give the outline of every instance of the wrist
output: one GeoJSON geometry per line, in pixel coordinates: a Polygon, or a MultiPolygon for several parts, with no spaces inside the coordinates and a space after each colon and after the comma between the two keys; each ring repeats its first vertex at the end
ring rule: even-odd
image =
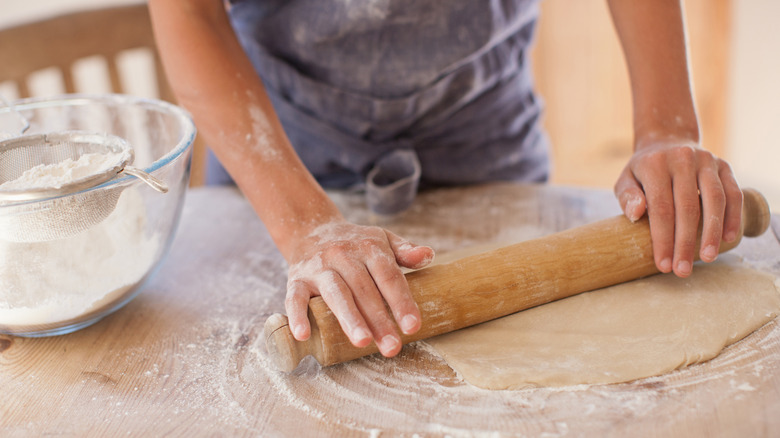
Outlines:
{"type": "Polygon", "coordinates": [[[678,144],[688,144],[696,146],[700,145],[700,136],[698,126],[695,117],[693,121],[685,121],[682,117],[676,116],[673,120],[664,122],[646,123],[639,125],[635,128],[635,135],[634,146],[636,151],[660,145],[678,144]]]}
{"type": "Polygon", "coordinates": [[[297,258],[299,254],[306,252],[309,240],[315,231],[326,225],[346,222],[346,220],[323,190],[322,197],[310,198],[304,203],[287,202],[283,208],[279,208],[269,217],[263,217],[263,221],[268,229],[271,236],[280,252],[288,262],[297,258]]]}
{"type": "Polygon", "coordinates": [[[634,121],[635,149],[639,150],[645,147],[658,144],[681,143],[693,143],[698,145],[700,141],[700,135],[698,118],[693,103],[688,99],[674,99],[670,101],[665,99],[644,102],[635,108],[636,115],[634,121]]]}

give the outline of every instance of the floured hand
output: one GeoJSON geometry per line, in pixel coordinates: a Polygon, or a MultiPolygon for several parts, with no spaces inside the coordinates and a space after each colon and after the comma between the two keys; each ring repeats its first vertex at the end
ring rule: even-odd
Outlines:
{"type": "Polygon", "coordinates": [[[285,304],[291,329],[295,338],[300,341],[308,339],[311,330],[307,315],[308,304],[311,297],[320,295],[339,321],[344,332],[355,346],[364,347],[374,340],[383,356],[392,357],[400,351],[402,344],[394,324],[387,311],[388,306],[397,324],[406,335],[418,331],[422,323],[420,313],[412,297],[400,266],[413,269],[424,267],[432,261],[435,252],[429,247],[415,245],[384,229],[357,225],[343,221],[319,226],[298,245],[301,250],[291,258],[285,304]]]}
{"type": "Polygon", "coordinates": [[[676,139],[657,139],[639,146],[615,185],[615,193],[626,216],[634,222],[647,213],[649,218],[655,263],[660,271],[666,273],[673,271],[682,278],[691,274],[695,254],[698,249],[702,261],[711,262],[717,257],[721,239],[730,242],[736,239],[740,227],[742,204],[742,194],[730,167],[727,163],[700,147],[695,142],[676,139]],[[700,248],[696,248],[698,225],[702,218],[703,228],[700,248]]]}

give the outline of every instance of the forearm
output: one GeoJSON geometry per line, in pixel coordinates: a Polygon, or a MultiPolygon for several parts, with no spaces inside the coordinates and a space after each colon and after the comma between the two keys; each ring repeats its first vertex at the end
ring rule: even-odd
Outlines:
{"type": "Polygon", "coordinates": [[[721,239],[732,242],[740,228],[742,194],[728,164],[701,147],[698,123],[690,83],[682,8],[679,0],[607,0],[623,47],[631,81],[634,106],[635,151],[616,182],[615,192],[627,217],[634,221],[646,213],[649,219],[656,265],[661,272],[673,272],[682,277],[690,275],[697,252],[702,261],[711,262],[717,257],[721,239]],[[700,217],[702,224],[699,245],[697,241],[700,217]]]}
{"type": "Polygon", "coordinates": [[[285,258],[296,250],[294,242],[320,224],[342,219],[340,213],[304,166],[292,148],[273,109],[262,84],[232,31],[222,2],[217,0],[182,1],[152,0],[150,6],[157,42],[165,68],[179,103],[191,112],[202,136],[223,163],[265,224],[285,258]]]}
{"type": "Polygon", "coordinates": [[[688,66],[686,42],[682,6],[679,0],[657,0],[647,1],[625,0],[607,0],[624,51],[630,77],[633,99],[635,142],[637,149],[660,138],[680,138],[699,143],[699,127],[693,99],[688,66]]]}

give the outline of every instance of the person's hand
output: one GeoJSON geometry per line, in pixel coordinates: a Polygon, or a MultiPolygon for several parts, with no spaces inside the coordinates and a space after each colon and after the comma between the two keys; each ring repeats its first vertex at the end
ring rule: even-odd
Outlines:
{"type": "Polygon", "coordinates": [[[740,228],[742,204],[742,194],[730,167],[726,162],[700,147],[693,141],[673,139],[651,141],[639,146],[620,176],[615,186],[615,193],[625,215],[634,222],[647,213],[650,225],[655,264],[660,271],[666,273],[673,271],[677,276],[686,277],[691,273],[695,254],[698,249],[701,260],[709,263],[717,258],[721,239],[728,242],[736,240],[740,228]],[[698,226],[701,218],[703,224],[700,248],[696,247],[698,226]]]}
{"type": "Polygon", "coordinates": [[[399,266],[414,269],[424,267],[432,261],[435,252],[429,247],[415,245],[382,228],[361,226],[345,222],[338,222],[320,226],[296,246],[302,250],[291,258],[285,304],[292,333],[297,340],[302,341],[309,338],[311,330],[307,316],[308,303],[311,297],[320,295],[337,318],[344,332],[355,346],[364,347],[374,339],[382,355],[389,357],[396,355],[402,347],[401,340],[387,311],[386,303],[404,334],[411,334],[419,330],[421,323],[420,312],[410,293],[406,280],[399,266]]]}

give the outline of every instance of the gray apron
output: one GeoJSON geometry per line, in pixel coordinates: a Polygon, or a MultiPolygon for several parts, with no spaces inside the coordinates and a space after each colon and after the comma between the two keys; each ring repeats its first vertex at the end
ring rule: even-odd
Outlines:
{"type": "Polygon", "coordinates": [[[303,162],[324,187],[365,187],[371,208],[381,213],[394,213],[409,205],[419,185],[423,187],[475,183],[500,180],[539,182],[547,180],[549,169],[547,142],[541,127],[541,103],[533,90],[528,53],[538,13],[536,0],[245,0],[233,2],[229,10],[233,27],[264,84],[290,140],[303,162]]]}

